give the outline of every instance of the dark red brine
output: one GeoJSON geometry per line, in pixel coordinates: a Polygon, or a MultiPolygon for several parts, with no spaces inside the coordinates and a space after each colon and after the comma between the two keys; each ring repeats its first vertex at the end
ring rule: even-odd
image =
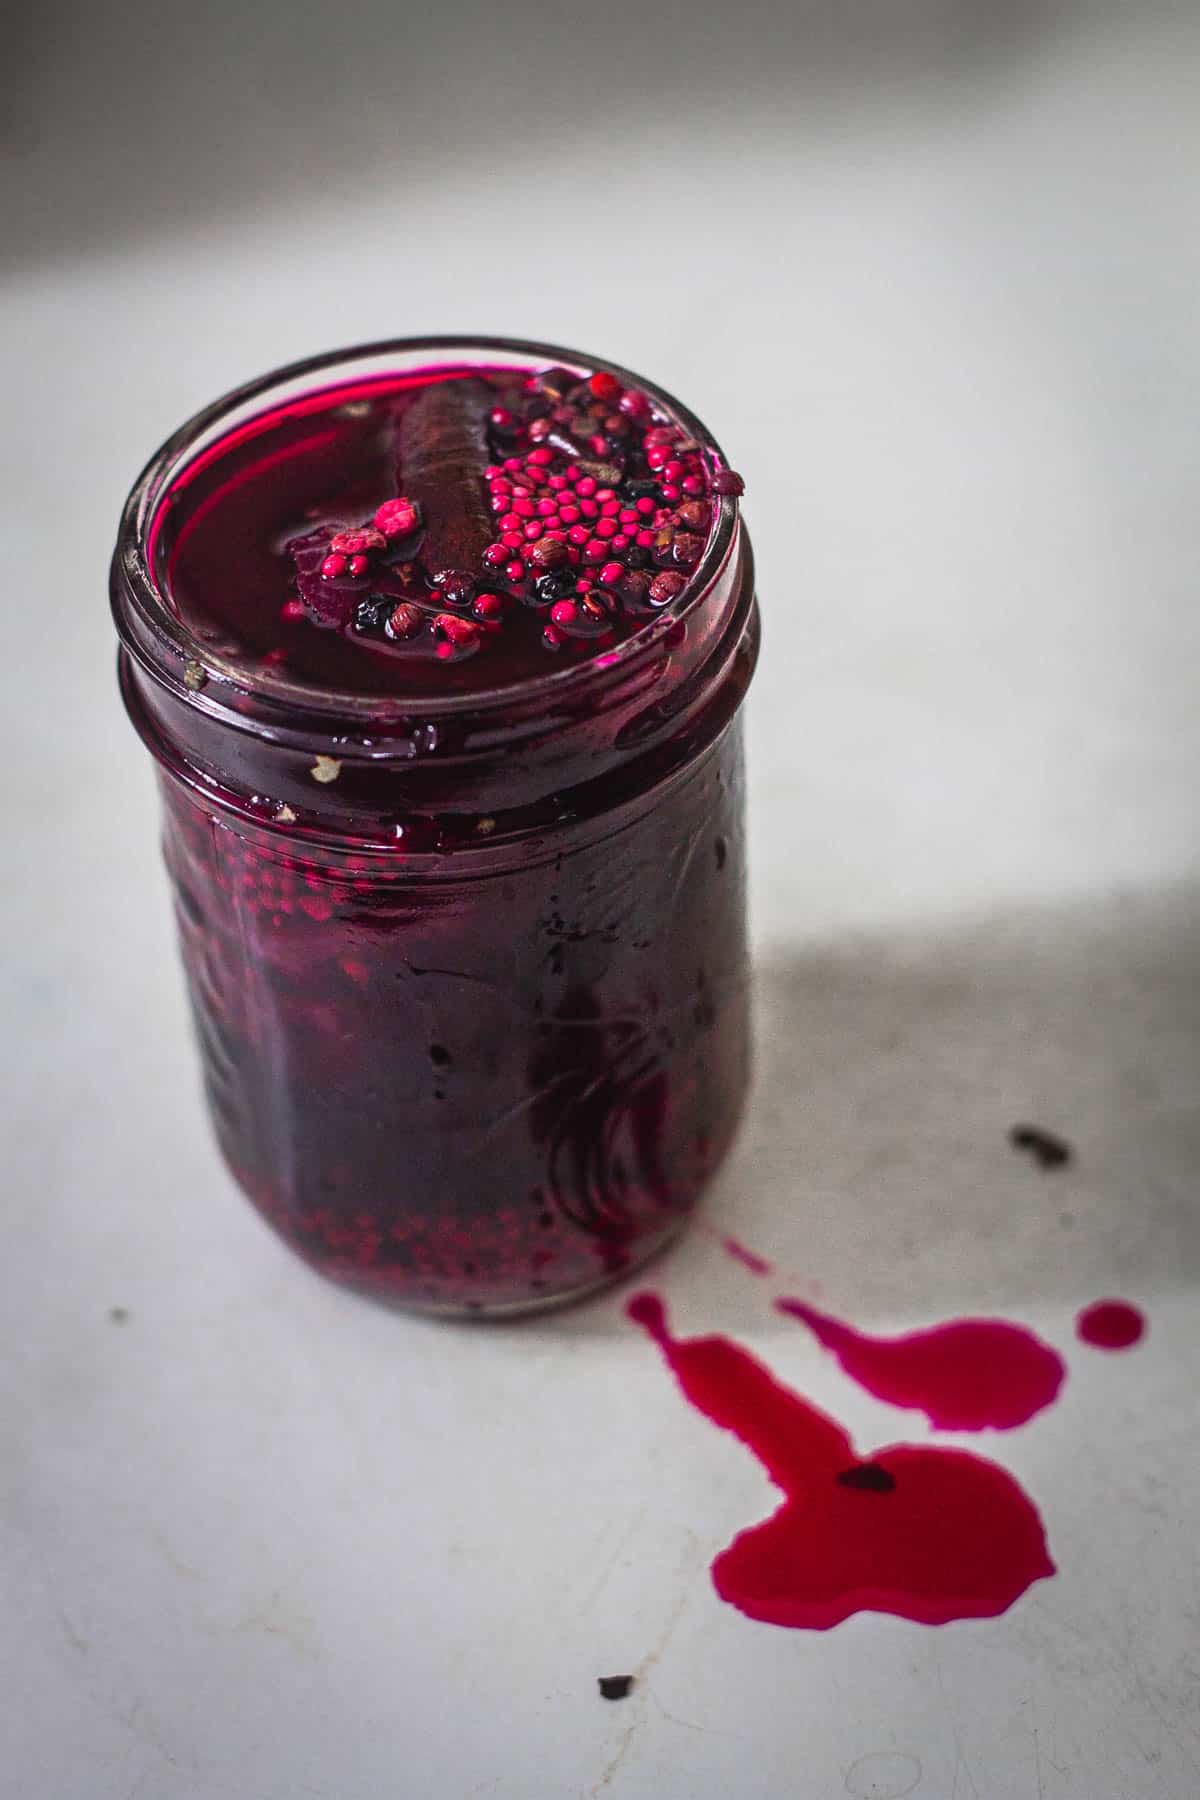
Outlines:
{"type": "Polygon", "coordinates": [[[1140,1309],[1121,1299],[1101,1299],[1080,1310],[1076,1320],[1076,1333],[1081,1341],[1093,1347],[1109,1351],[1125,1350],[1136,1346],[1146,1334],[1146,1320],[1140,1309]]]}
{"type": "Polygon", "coordinates": [[[754,668],[758,633],[751,560],[733,476],[704,427],[672,399],[629,374],[546,346],[425,340],[377,346],[287,369],[216,403],[163,447],[130,496],[112,572],[122,686],[131,716],[158,762],[184,962],[215,1130],[232,1172],[279,1233],[321,1272],[404,1305],[453,1311],[518,1310],[567,1299],[636,1266],[680,1230],[728,1148],[741,1111],[748,1072],[741,701],[754,668]]]}
{"type": "Polygon", "coordinates": [[[861,1457],[842,1425],[781,1384],[750,1352],[723,1336],[680,1338],[671,1331],[661,1299],[645,1292],[629,1301],[628,1316],[654,1340],[690,1403],[749,1449],[784,1498],[772,1514],[740,1531],[711,1566],[714,1585],[720,1597],[753,1619],[789,1628],[827,1630],[863,1611],[886,1613],[927,1625],[998,1616],[1008,1610],[1034,1583],[1055,1574],[1038,1511],[1015,1479],[995,1463],[962,1449],[930,1444],[894,1444],[861,1457]]]}

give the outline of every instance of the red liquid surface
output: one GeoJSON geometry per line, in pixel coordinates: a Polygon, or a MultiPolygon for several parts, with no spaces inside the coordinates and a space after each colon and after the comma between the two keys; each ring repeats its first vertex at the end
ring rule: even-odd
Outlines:
{"type": "Polygon", "coordinates": [[[998,1319],[959,1319],[893,1338],[871,1337],[795,1298],[778,1299],[776,1309],[803,1322],[850,1376],[873,1395],[893,1405],[923,1412],[935,1428],[949,1430],[1011,1429],[1025,1423],[1055,1400],[1066,1374],[1060,1355],[1026,1328],[998,1319]]]}
{"type": "Polygon", "coordinates": [[[860,1460],[844,1428],[777,1381],[751,1354],[722,1336],[680,1339],[671,1334],[661,1299],[645,1292],[629,1302],[628,1314],[657,1344],[689,1402],[753,1453],[785,1498],[773,1516],[741,1532],[713,1563],[713,1582],[721,1597],[749,1617],[788,1628],[829,1629],[859,1611],[883,1612],[928,1625],[1003,1614],[1034,1582],[1055,1574],[1040,1518],[1028,1496],[1005,1470],[964,1450],[899,1444],[860,1460]]]}
{"type": "Polygon", "coordinates": [[[1080,1312],[1076,1321],[1076,1332],[1081,1341],[1093,1347],[1111,1351],[1128,1349],[1139,1343],[1145,1334],[1146,1322],[1143,1314],[1133,1305],[1117,1299],[1106,1299],[1094,1303],[1080,1312]]]}
{"type": "Polygon", "coordinates": [[[714,513],[708,459],[674,427],[679,451],[642,443],[666,418],[648,407],[636,425],[578,383],[556,426],[547,394],[537,391],[524,370],[441,368],[330,391],[284,405],[243,427],[183,472],[156,526],[155,554],[175,608],[196,635],[245,663],[264,662],[317,687],[362,693],[476,692],[540,677],[617,647],[662,609],[644,589],[661,573],[683,587],[707,540],[714,513]],[[325,559],[339,530],[371,527],[377,509],[400,494],[416,502],[420,524],[413,532],[369,549],[362,572],[328,576],[325,559]],[[412,635],[395,635],[386,622],[399,601],[414,607],[412,635]],[[507,521],[514,569],[486,562],[507,521]],[[547,574],[525,556],[545,551],[552,536],[563,563],[547,574]],[[457,572],[469,585],[458,599],[442,580],[445,571],[457,572]],[[597,618],[586,614],[580,582],[603,603],[597,618]],[[520,421],[515,431],[490,424],[496,407],[520,421]],[[448,619],[465,643],[456,649],[438,622],[448,619]],[[542,425],[555,431],[544,443],[529,436],[542,425]],[[605,415],[625,435],[604,437],[605,415]],[[576,616],[564,627],[556,600],[576,616]],[[579,433],[600,431],[597,450],[579,433]],[[579,474],[584,469],[608,469],[601,478],[579,474]],[[638,543],[657,529],[662,541],[638,543]]]}

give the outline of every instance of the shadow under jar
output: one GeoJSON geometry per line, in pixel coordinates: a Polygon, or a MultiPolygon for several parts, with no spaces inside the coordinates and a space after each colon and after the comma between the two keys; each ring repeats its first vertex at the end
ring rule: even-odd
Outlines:
{"type": "Polygon", "coordinates": [[[158,766],[183,957],[215,1133],[234,1176],[281,1236],[322,1274],[408,1307],[451,1313],[514,1313],[571,1300],[638,1266],[681,1229],[728,1149],[744,1103],[749,1061],[741,708],[759,643],[750,548],[739,515],[740,483],[701,424],[669,396],[629,373],[553,347],[496,340],[422,339],[376,345],[296,364],[227,396],[186,424],[150,462],[126,504],[111,579],[124,703],[158,766]]]}

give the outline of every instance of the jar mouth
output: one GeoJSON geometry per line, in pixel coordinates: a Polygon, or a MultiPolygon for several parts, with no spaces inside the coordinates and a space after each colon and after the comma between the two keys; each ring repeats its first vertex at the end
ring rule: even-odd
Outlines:
{"type": "Polygon", "coordinates": [[[251,669],[191,632],[171,605],[168,587],[155,573],[153,550],[159,511],[171,488],[201,453],[218,444],[239,413],[250,423],[254,401],[276,398],[290,386],[307,395],[321,390],[307,384],[334,369],[351,378],[371,364],[373,378],[386,379],[388,358],[404,358],[408,375],[422,365],[412,358],[441,358],[466,367],[492,364],[505,356],[528,361],[531,367],[560,364],[582,373],[601,366],[625,385],[640,388],[695,439],[716,469],[728,466],[720,445],[694,413],[659,385],[612,361],[553,344],[491,336],[433,335],[382,340],[323,353],[287,364],[230,391],[186,420],[159,448],[135,482],[122,512],[114,561],[113,609],[122,643],[150,672],[199,702],[204,689],[234,689],[253,699],[255,710],[341,719],[352,726],[388,718],[446,717],[530,705],[574,704],[591,689],[623,681],[648,658],[656,657],[678,624],[704,599],[728,561],[738,532],[739,510],[736,496],[712,494],[717,509],[706,547],[682,595],[612,649],[575,664],[501,686],[446,693],[397,691],[385,695],[330,688],[290,679],[283,667],[251,669]]]}

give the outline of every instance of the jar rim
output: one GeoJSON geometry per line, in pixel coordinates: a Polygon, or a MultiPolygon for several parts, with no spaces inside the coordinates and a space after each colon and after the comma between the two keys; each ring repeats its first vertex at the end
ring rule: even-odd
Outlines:
{"type": "Polygon", "coordinates": [[[394,356],[453,355],[467,366],[507,355],[575,369],[602,368],[649,395],[703,447],[718,469],[729,466],[720,445],[700,419],[665,389],[617,363],[554,344],[499,336],[441,334],[378,340],[321,353],[285,364],[230,390],[186,420],[155,452],[136,479],[122,510],[114,559],[113,610],[122,643],[155,676],[207,708],[220,690],[234,690],[266,714],[342,719],[350,726],[379,723],[382,715],[414,720],[570,701],[631,674],[644,659],[660,653],[665,637],[704,600],[729,559],[737,535],[739,508],[736,495],[712,495],[718,511],[705,550],[683,594],[605,654],[501,686],[456,692],[363,693],[292,680],[278,664],[257,670],[221,653],[192,632],[171,606],[167,586],[156,578],[152,555],[154,530],[164,498],[200,452],[203,440],[236,412],[286,386],[343,366],[394,356]]]}

